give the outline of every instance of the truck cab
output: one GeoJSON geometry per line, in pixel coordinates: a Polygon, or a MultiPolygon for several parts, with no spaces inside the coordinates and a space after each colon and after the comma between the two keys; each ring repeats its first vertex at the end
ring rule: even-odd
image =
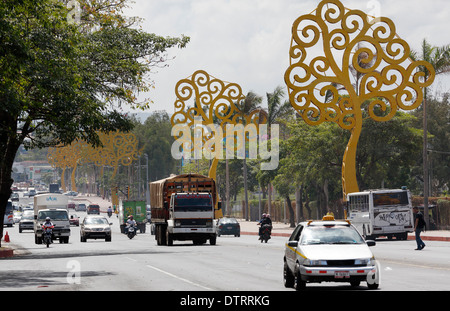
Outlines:
{"type": "Polygon", "coordinates": [[[210,193],[172,193],[169,208],[169,218],[167,224],[167,244],[172,245],[174,240],[192,240],[196,244],[202,244],[209,240],[211,245],[216,245],[216,224],[214,220],[214,206],[212,197],[210,193]]]}
{"type": "Polygon", "coordinates": [[[53,239],[59,239],[60,243],[68,243],[70,234],[70,223],[68,213],[66,209],[42,209],[38,211],[37,215],[35,215],[35,244],[42,244],[42,232],[43,234],[42,226],[45,222],[46,218],[49,217],[54,226],[53,233],[53,239]]]}
{"type": "Polygon", "coordinates": [[[68,243],[70,234],[70,223],[67,205],[69,200],[66,195],[54,193],[49,193],[47,194],[39,194],[34,197],[34,222],[35,244],[42,244],[42,225],[45,221],[46,217],[49,217],[54,226],[53,233],[53,239],[59,239],[60,243],[68,243]]]}

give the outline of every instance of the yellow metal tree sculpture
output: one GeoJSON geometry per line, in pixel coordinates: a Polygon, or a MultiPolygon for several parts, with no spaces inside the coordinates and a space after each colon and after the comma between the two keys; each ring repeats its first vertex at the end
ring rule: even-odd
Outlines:
{"type": "MultiPolygon", "coordinates": [[[[61,177],[62,188],[65,189],[64,173],[66,168],[72,168],[72,190],[76,191],[75,176],[76,169],[79,164],[88,163],[92,163],[102,169],[105,166],[110,166],[114,168],[111,178],[113,180],[117,173],[119,165],[128,166],[137,160],[142,151],[138,149],[138,138],[132,133],[116,132],[104,133],[98,132],[101,143],[101,147],[95,148],[83,141],[76,141],[69,145],[65,146],[58,146],[54,148],[49,148],[47,156],[49,163],[54,167],[58,167],[63,169],[62,179],[61,177]]],[[[113,195],[113,204],[118,205],[117,191],[112,191],[113,195]]]]}
{"type": "Polygon", "coordinates": [[[53,148],[49,148],[47,158],[49,162],[52,167],[58,167],[63,170],[61,178],[61,186],[63,190],[66,190],[65,179],[65,170],[68,168],[72,168],[71,179],[71,191],[77,191],[75,179],[76,170],[78,165],[83,161],[83,153],[87,145],[84,141],[77,140],[69,145],[65,146],[58,146],[53,148]]]}
{"type": "Polygon", "coordinates": [[[434,79],[434,68],[425,61],[413,61],[409,58],[410,48],[406,42],[397,36],[394,23],[390,19],[383,17],[372,17],[361,11],[346,9],[339,0],[325,0],[320,2],[317,8],[309,14],[301,16],[293,22],[290,55],[290,65],[285,74],[285,82],[288,88],[290,102],[306,123],[313,126],[326,122],[336,122],[341,128],[351,131],[351,136],[344,154],[342,168],[342,182],[344,201],[347,193],[359,191],[356,176],[356,154],[357,146],[365,118],[371,118],[376,121],[389,121],[396,113],[398,109],[411,110],[416,108],[422,103],[424,87],[430,86],[434,79]],[[428,80],[424,80],[424,75],[418,68],[426,68],[430,73],[428,80]]]}
{"type": "MultiPolygon", "coordinates": [[[[222,137],[226,137],[226,151],[228,155],[238,150],[244,150],[243,156],[238,154],[238,158],[245,157],[245,142],[251,140],[246,135],[244,140],[237,141],[234,136],[227,137],[225,132],[226,125],[240,125],[245,126],[249,124],[257,125],[267,122],[267,118],[261,109],[254,109],[250,111],[243,111],[245,97],[242,92],[242,88],[238,84],[223,81],[212,76],[203,70],[198,70],[191,76],[176,83],[175,91],[177,98],[174,105],[175,111],[171,119],[172,126],[182,125],[194,134],[183,138],[183,151],[191,153],[202,149],[208,154],[208,158],[212,160],[208,176],[216,180],[216,172],[219,159],[223,159],[223,142],[222,137]],[[200,132],[201,140],[198,136],[198,127],[203,128],[200,132]],[[217,135],[216,131],[220,131],[222,135],[217,135]],[[232,146],[228,143],[232,141],[232,146]]],[[[216,205],[216,218],[221,217],[221,211],[218,211],[216,205]]],[[[259,132],[259,128],[255,126],[256,132],[252,135],[256,138],[259,132]]],[[[181,139],[176,131],[174,135],[177,140],[181,139]]]]}
{"type": "MultiPolygon", "coordinates": [[[[216,124],[225,132],[225,127],[227,124],[234,125],[240,124],[245,125],[252,123],[256,125],[264,122],[265,115],[261,113],[261,109],[256,109],[245,114],[237,103],[245,100],[245,96],[242,92],[242,88],[237,84],[223,81],[212,76],[203,70],[197,70],[192,76],[181,80],[176,84],[175,91],[177,98],[174,105],[175,111],[171,119],[172,125],[182,124],[194,130],[196,119],[203,126],[210,126],[216,124]],[[192,106],[189,105],[190,101],[194,102],[192,106]]],[[[222,141],[209,145],[211,152],[217,152],[213,158],[209,173],[209,177],[216,179],[216,171],[218,162],[221,157],[221,147],[222,141]]],[[[203,145],[214,136],[211,132],[206,132],[202,136],[201,144],[203,145]]],[[[187,140],[183,147],[190,146],[188,151],[194,151],[196,144],[193,138],[192,140],[187,140]]],[[[242,146],[234,144],[233,152],[242,146]]]]}

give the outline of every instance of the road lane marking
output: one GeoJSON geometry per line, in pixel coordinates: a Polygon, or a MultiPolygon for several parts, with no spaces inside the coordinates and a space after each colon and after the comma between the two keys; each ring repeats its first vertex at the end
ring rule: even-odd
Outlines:
{"type": "Polygon", "coordinates": [[[408,266],[418,268],[427,269],[442,270],[446,271],[450,271],[450,268],[446,267],[431,266],[427,265],[423,265],[401,261],[385,259],[381,259],[377,258],[379,261],[387,263],[397,264],[401,266],[408,266]]]}
{"type": "Polygon", "coordinates": [[[155,270],[162,273],[172,277],[179,280],[183,281],[187,283],[201,288],[206,290],[210,290],[212,291],[213,289],[206,287],[191,281],[180,277],[178,276],[150,265],[147,265],[147,267],[155,270]]]}

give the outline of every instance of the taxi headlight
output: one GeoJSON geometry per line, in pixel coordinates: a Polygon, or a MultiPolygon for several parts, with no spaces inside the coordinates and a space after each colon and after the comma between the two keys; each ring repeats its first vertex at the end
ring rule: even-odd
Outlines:
{"type": "Polygon", "coordinates": [[[355,265],[364,266],[369,266],[374,264],[374,259],[372,258],[368,258],[366,259],[356,259],[354,263],[355,265]]]}
{"type": "Polygon", "coordinates": [[[327,266],[327,261],[325,260],[316,260],[306,259],[304,263],[305,266],[327,266]]]}

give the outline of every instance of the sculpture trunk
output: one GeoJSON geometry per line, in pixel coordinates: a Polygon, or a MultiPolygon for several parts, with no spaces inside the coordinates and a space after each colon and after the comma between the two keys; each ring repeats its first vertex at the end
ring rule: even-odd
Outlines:
{"type": "Polygon", "coordinates": [[[344,154],[342,166],[342,178],[343,196],[345,202],[348,193],[357,192],[359,191],[356,175],[356,154],[358,141],[361,134],[362,126],[362,121],[356,121],[355,127],[351,130],[351,136],[348,143],[344,154]]]}

